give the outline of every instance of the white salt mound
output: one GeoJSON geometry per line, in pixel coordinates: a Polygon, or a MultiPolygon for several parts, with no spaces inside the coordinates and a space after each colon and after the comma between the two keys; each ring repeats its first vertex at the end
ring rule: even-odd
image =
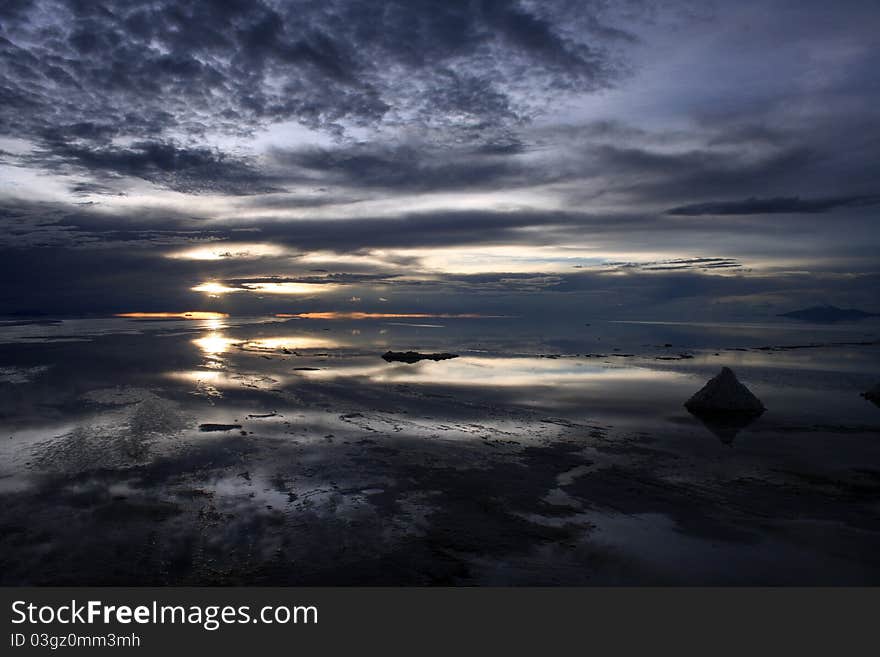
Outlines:
{"type": "Polygon", "coordinates": [[[766,409],[761,401],[744,385],[737,378],[734,372],[725,366],[719,374],[714,377],[685,403],[685,407],[690,411],[696,413],[727,413],[760,414],[766,409]]]}

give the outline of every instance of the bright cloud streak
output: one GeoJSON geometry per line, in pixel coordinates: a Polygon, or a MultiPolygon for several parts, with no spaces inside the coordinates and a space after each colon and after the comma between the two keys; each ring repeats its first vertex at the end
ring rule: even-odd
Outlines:
{"type": "Polygon", "coordinates": [[[215,244],[207,245],[169,253],[165,256],[172,259],[203,260],[244,259],[255,259],[285,255],[285,249],[277,245],[256,243],[252,244],[220,242],[215,244]]]}
{"type": "Polygon", "coordinates": [[[213,295],[217,295],[222,294],[241,291],[241,289],[231,287],[215,282],[207,282],[191,288],[193,291],[202,292],[213,295]]]}
{"type": "Polygon", "coordinates": [[[241,285],[246,291],[250,291],[269,294],[290,295],[297,295],[312,294],[328,292],[338,287],[337,285],[333,284],[285,282],[267,282],[263,283],[245,283],[241,285]]]}
{"type": "Polygon", "coordinates": [[[328,292],[339,286],[332,284],[287,282],[268,282],[242,283],[238,288],[214,281],[209,281],[190,288],[194,291],[205,293],[214,296],[232,293],[247,292],[282,295],[308,295],[328,292]]]}

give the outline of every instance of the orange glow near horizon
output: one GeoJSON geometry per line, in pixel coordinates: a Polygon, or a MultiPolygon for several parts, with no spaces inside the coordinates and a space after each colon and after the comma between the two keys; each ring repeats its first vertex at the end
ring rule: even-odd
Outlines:
{"type": "Polygon", "coordinates": [[[199,320],[214,320],[227,318],[230,316],[226,313],[203,311],[190,311],[181,313],[165,312],[142,312],[120,313],[115,314],[115,317],[141,319],[176,319],[199,320]]]}
{"type": "Polygon", "coordinates": [[[495,315],[469,314],[442,314],[420,313],[378,313],[356,312],[340,312],[332,311],[330,312],[319,312],[288,314],[282,312],[274,316],[281,318],[326,319],[332,320],[343,319],[414,319],[437,318],[502,318],[507,316],[495,315]]]}

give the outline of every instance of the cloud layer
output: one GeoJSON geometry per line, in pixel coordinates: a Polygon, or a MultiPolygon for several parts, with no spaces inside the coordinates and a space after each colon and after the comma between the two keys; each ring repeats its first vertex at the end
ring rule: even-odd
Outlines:
{"type": "Polygon", "coordinates": [[[877,210],[880,174],[876,31],[880,24],[877,3],[853,1],[845,11],[829,12],[821,1],[710,3],[595,2],[504,0],[370,2],[366,0],[86,2],[82,0],[16,0],[0,6],[0,264],[4,274],[0,313],[53,309],[69,312],[179,311],[195,308],[255,312],[344,310],[354,304],[389,305],[401,313],[425,303],[449,312],[533,310],[561,304],[620,314],[642,312],[698,315],[708,307],[734,315],[770,313],[768,304],[831,302],[877,308],[877,210]]]}

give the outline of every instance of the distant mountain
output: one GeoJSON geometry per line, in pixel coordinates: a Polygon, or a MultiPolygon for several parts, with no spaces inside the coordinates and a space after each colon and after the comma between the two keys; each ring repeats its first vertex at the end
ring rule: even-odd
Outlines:
{"type": "Polygon", "coordinates": [[[878,313],[873,313],[857,309],[845,309],[830,305],[823,305],[782,313],[778,316],[807,321],[827,323],[834,322],[859,320],[871,317],[880,316],[878,313]]]}

